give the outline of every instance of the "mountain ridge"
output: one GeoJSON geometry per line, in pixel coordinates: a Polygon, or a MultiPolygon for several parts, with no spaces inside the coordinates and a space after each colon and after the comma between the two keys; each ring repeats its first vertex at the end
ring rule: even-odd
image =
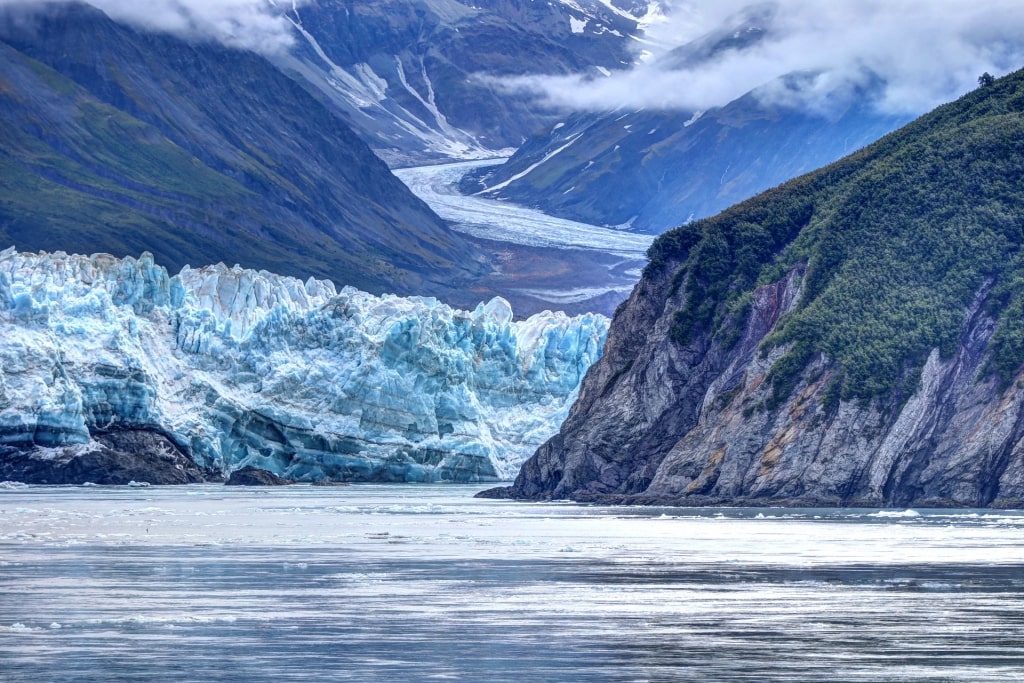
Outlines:
{"type": "Polygon", "coordinates": [[[639,35],[638,18],[606,1],[590,0],[539,3],[526,0],[499,0],[481,5],[464,0],[387,0],[371,3],[332,0],[293,8],[285,13],[297,32],[296,48],[273,59],[283,70],[312,85],[335,105],[378,154],[394,166],[409,166],[453,157],[482,158],[517,146],[536,129],[550,124],[559,113],[538,108],[531,97],[508,90],[501,85],[502,78],[544,74],[623,69],[634,61],[631,38],[639,35]]]}
{"type": "Polygon", "coordinates": [[[326,277],[376,292],[454,294],[462,284],[490,271],[483,251],[454,232],[404,186],[334,112],[261,56],[208,43],[189,43],[169,35],[143,32],[114,22],[88,5],[75,3],[36,8],[29,18],[6,7],[0,19],[0,47],[4,52],[0,104],[5,114],[0,241],[30,250],[108,251],[122,255],[151,251],[174,269],[189,263],[224,261],[296,275],[326,277]]]}
{"type": "Polygon", "coordinates": [[[756,93],[750,93],[720,108],[704,112],[640,111],[573,115],[546,133],[531,137],[503,166],[488,174],[467,177],[462,186],[465,192],[522,203],[562,217],[600,225],[621,226],[637,232],[658,234],[691,220],[711,216],[746,198],[837,159],[875,140],[907,121],[908,117],[877,114],[865,100],[830,113],[806,112],[792,107],[763,104],[756,93]]]}

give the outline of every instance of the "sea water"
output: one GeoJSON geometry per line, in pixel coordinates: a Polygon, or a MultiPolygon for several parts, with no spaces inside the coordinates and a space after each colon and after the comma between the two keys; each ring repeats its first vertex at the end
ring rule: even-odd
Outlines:
{"type": "Polygon", "coordinates": [[[477,500],[478,487],[431,485],[247,488],[204,485],[185,487],[11,487],[0,490],[0,681],[481,681],[1024,681],[1024,513],[985,510],[672,509],[477,500]]]}

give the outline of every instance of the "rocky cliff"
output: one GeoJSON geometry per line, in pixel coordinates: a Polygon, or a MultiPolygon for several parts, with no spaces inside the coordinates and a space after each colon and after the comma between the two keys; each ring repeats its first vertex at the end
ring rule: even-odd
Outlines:
{"type": "Polygon", "coordinates": [[[490,491],[491,496],[691,505],[1018,506],[1024,504],[1024,275],[1020,253],[1024,238],[1024,194],[1020,190],[1024,152],[1024,74],[1018,72],[933,112],[857,154],[704,221],[670,232],[655,243],[642,281],[614,318],[603,358],[590,370],[563,428],[527,461],[512,488],[490,491]]]}
{"type": "Polygon", "coordinates": [[[183,271],[172,277],[148,255],[120,260],[107,255],[20,254],[9,248],[0,254],[0,479],[48,483],[189,482],[225,473],[250,465],[299,481],[481,481],[506,479],[563,421],[585,370],[600,354],[608,319],[547,312],[514,322],[509,304],[498,297],[471,312],[456,310],[430,298],[379,297],[311,278],[307,281],[221,265],[183,271]]]}

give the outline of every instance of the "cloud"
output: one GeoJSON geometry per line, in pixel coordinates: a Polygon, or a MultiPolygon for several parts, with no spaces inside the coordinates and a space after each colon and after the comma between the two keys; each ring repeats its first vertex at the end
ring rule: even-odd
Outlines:
{"type": "MultiPolygon", "coordinates": [[[[293,27],[273,0],[87,0],[87,3],[101,10],[114,20],[154,31],[167,32],[191,40],[213,40],[231,47],[272,54],[288,49],[294,42],[293,27]]],[[[39,8],[63,0],[0,0],[0,6],[39,8]]],[[[287,7],[292,7],[292,0],[287,0],[287,7]]]]}
{"type": "Polygon", "coordinates": [[[601,111],[622,108],[702,110],[725,104],[752,90],[769,102],[825,108],[857,92],[872,91],[876,107],[886,113],[920,114],[977,86],[977,77],[987,71],[997,76],[1024,66],[1024,6],[1017,0],[778,0],[753,4],[748,0],[678,0],[664,21],[648,28],[646,49],[654,51],[654,58],[611,76],[532,76],[502,81],[503,88],[534,94],[544,104],[558,108],[601,111]],[[741,41],[690,63],[674,64],[671,49],[710,36],[723,39],[749,27],[740,18],[753,7],[763,30],[758,40],[741,41]]]}

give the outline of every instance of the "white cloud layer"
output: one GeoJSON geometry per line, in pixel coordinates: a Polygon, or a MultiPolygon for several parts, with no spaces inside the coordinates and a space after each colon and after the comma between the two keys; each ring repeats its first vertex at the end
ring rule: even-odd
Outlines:
{"type": "MultiPolygon", "coordinates": [[[[232,47],[270,54],[289,48],[294,42],[292,26],[277,8],[272,0],[86,0],[92,5],[103,11],[113,19],[151,30],[167,32],[192,40],[213,40],[232,47]]],[[[29,7],[43,7],[63,0],[0,0],[0,6],[29,7]]],[[[287,8],[292,6],[291,0],[287,0],[287,8]]]]}
{"type": "Polygon", "coordinates": [[[673,71],[660,66],[657,54],[734,24],[737,13],[755,4],[747,0],[676,0],[665,21],[647,30],[657,57],[609,77],[559,76],[525,77],[503,82],[507,88],[534,93],[546,105],[577,110],[608,110],[620,108],[652,108],[703,110],[725,104],[752,90],[770,101],[824,108],[859,90],[873,91],[877,108],[889,113],[918,114],[972,89],[983,72],[1000,75],[1024,66],[1024,4],[1019,0],[776,0],[756,5],[775,7],[764,39],[746,48],[728,51],[698,66],[673,71]],[[778,79],[786,74],[802,74],[797,87],[781,87],[778,79]]]}

